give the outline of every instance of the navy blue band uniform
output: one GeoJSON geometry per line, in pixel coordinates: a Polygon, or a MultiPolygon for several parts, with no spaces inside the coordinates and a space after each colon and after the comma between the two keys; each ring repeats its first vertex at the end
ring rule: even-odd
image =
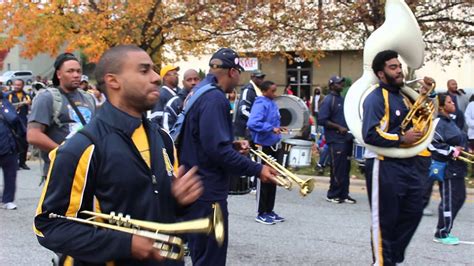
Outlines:
{"type": "Polygon", "coordinates": [[[35,232],[40,243],[53,251],[68,255],[67,262],[71,265],[116,265],[169,265],[182,264],[182,262],[170,261],[161,262],[149,260],[137,260],[131,257],[131,241],[132,235],[118,231],[95,229],[89,226],[62,219],[49,219],[48,214],[53,213],[61,215],[85,218],[79,211],[90,210],[105,213],[113,212],[128,214],[134,219],[168,223],[176,222],[176,215],[180,210],[171,192],[171,182],[173,178],[174,150],[172,139],[154,124],[142,119],[132,117],[106,102],[99,111],[97,115],[84,129],[96,138],[92,140],[84,134],[77,134],[50,153],[51,164],[46,182],[37,209],[34,226],[35,232]]]}
{"type": "Polygon", "coordinates": [[[189,169],[194,165],[198,165],[198,175],[202,177],[204,191],[198,200],[189,206],[185,211],[184,220],[191,220],[207,216],[212,213],[212,202],[218,202],[222,208],[225,231],[225,241],[220,248],[213,237],[202,234],[188,234],[188,245],[190,249],[193,265],[225,265],[228,242],[228,215],[227,204],[230,176],[240,175],[259,176],[262,169],[262,166],[241,155],[233,147],[233,133],[229,102],[223,90],[218,87],[216,77],[212,74],[208,74],[192,91],[197,91],[210,83],[217,88],[200,96],[193,105],[192,110],[187,115],[183,126],[182,137],[178,149],[180,164],[189,169]]]}
{"type": "Polygon", "coordinates": [[[344,98],[338,93],[332,90],[331,93],[326,96],[320,106],[317,124],[323,126],[324,126],[324,135],[329,148],[331,164],[330,181],[330,186],[327,194],[327,198],[342,201],[349,197],[349,190],[350,180],[349,176],[351,163],[350,158],[352,152],[353,136],[349,133],[343,134],[336,129],[328,126],[328,122],[334,123],[346,128],[347,126],[344,116],[344,98]]]}
{"type": "MultiPolygon", "coordinates": [[[[414,175],[414,158],[394,158],[384,157],[367,150],[366,155],[366,181],[372,218],[371,233],[371,239],[374,263],[378,265],[392,265],[404,261],[404,252],[417,227],[422,216],[423,205],[422,207],[423,180],[419,180],[418,176],[414,175]]],[[[380,147],[400,147],[402,140],[400,125],[409,110],[410,102],[400,93],[400,88],[381,83],[378,87],[367,96],[363,105],[364,109],[362,131],[364,142],[368,144],[380,147]]]]}
{"type": "Polygon", "coordinates": [[[449,237],[453,224],[454,220],[465,201],[466,197],[466,188],[464,179],[467,174],[467,167],[466,163],[460,160],[452,160],[452,154],[456,146],[467,148],[467,136],[457,125],[458,121],[441,114],[438,117],[438,123],[435,130],[435,135],[429,148],[432,153],[433,160],[447,163],[444,177],[444,181],[439,183],[439,188],[441,199],[438,209],[438,221],[435,233],[435,238],[444,238],[449,237]]]}

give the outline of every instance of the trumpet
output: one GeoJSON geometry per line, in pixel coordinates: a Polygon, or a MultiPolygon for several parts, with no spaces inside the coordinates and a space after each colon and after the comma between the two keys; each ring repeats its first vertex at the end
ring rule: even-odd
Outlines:
{"type": "Polygon", "coordinates": [[[314,188],[314,184],[315,180],[312,178],[306,179],[308,180],[303,180],[291,172],[280,164],[276,162],[276,159],[266,154],[259,150],[250,149],[251,152],[258,157],[268,165],[276,170],[280,174],[275,177],[278,184],[279,185],[291,191],[292,186],[292,182],[294,182],[300,186],[300,193],[303,197],[312,192],[314,188]]]}
{"type": "Polygon", "coordinates": [[[474,154],[464,151],[460,151],[460,155],[456,157],[454,157],[454,160],[459,160],[463,161],[467,163],[474,164],[474,154]]]}
{"type": "Polygon", "coordinates": [[[106,214],[88,211],[82,211],[81,213],[92,216],[86,219],[64,216],[52,213],[49,214],[49,218],[61,218],[77,222],[114,230],[141,236],[155,240],[153,247],[159,250],[161,256],[168,259],[177,260],[182,260],[184,253],[184,248],[182,239],[175,236],[164,234],[165,233],[175,234],[186,233],[204,233],[209,234],[213,232],[217,243],[221,246],[224,240],[225,235],[223,218],[221,208],[218,203],[213,203],[213,214],[208,217],[189,221],[167,224],[133,219],[128,215],[124,216],[120,213],[117,215],[113,212],[106,214]],[[108,223],[92,220],[97,218],[108,219],[108,223]]]}

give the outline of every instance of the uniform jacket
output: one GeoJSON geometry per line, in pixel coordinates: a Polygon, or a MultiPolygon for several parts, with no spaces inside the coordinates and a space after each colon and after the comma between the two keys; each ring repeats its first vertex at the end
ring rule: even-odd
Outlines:
{"type": "Polygon", "coordinates": [[[93,210],[108,214],[112,211],[129,215],[134,219],[166,223],[175,222],[176,204],[170,190],[172,177],[170,167],[163,159],[167,153],[172,165],[173,161],[173,143],[169,136],[147,120],[133,117],[112,106],[109,102],[105,102],[94,118],[84,129],[95,137],[94,141],[84,135],[79,133],[51,152],[51,168],[37,210],[34,225],[34,229],[40,244],[56,252],[69,255],[75,259],[75,265],[91,265],[95,263],[102,265],[108,261],[114,261],[116,265],[162,265],[154,261],[139,261],[131,258],[131,234],[110,230],[99,229],[86,225],[62,219],[47,218],[50,213],[74,217],[89,218],[79,212],[83,210],[93,210]],[[151,158],[151,169],[149,168],[131,139],[132,133],[143,123],[148,138],[151,158]]]}
{"type": "MultiPolygon", "coordinates": [[[[16,91],[12,91],[12,92],[8,94],[8,100],[12,103],[18,103],[24,101],[29,101],[31,104],[31,96],[26,93],[23,91],[17,93],[16,91]]],[[[19,111],[17,111],[22,120],[25,124],[26,126],[27,117],[29,109],[29,105],[23,105],[17,109],[19,111]]]]}
{"type": "Polygon", "coordinates": [[[164,112],[163,112],[167,102],[173,97],[177,95],[180,90],[179,88],[172,89],[164,85],[160,88],[160,96],[158,102],[157,102],[152,110],[151,114],[148,118],[152,121],[156,123],[161,126],[163,118],[164,112]]]}
{"type": "Polygon", "coordinates": [[[324,126],[325,130],[325,136],[327,143],[345,143],[350,137],[346,134],[341,134],[338,130],[331,128],[327,127],[327,122],[330,121],[337,124],[347,128],[347,125],[344,116],[344,98],[339,94],[333,91],[324,98],[324,99],[319,109],[318,121],[318,125],[324,126]]]}
{"type": "Polygon", "coordinates": [[[271,146],[277,144],[281,139],[281,135],[273,132],[274,128],[280,128],[280,115],[278,107],[273,100],[265,96],[261,96],[256,98],[251,111],[250,117],[247,123],[247,127],[249,128],[251,134],[251,138],[254,143],[259,144],[265,146],[271,146]]]}
{"type": "Polygon", "coordinates": [[[21,123],[18,115],[15,109],[11,104],[6,98],[0,98],[0,156],[17,152],[16,147],[16,142],[15,137],[13,131],[20,136],[20,135],[24,135],[26,131],[23,124],[21,123]]]}
{"type": "Polygon", "coordinates": [[[456,126],[456,122],[452,119],[441,114],[437,117],[438,123],[435,129],[435,134],[431,143],[428,148],[432,153],[432,159],[441,162],[447,162],[446,173],[445,178],[464,178],[467,173],[466,163],[462,161],[452,159],[452,153],[456,146],[467,147],[467,136],[456,126]]]}
{"type": "Polygon", "coordinates": [[[164,108],[163,115],[162,128],[169,132],[170,130],[176,122],[178,116],[181,112],[183,109],[183,104],[185,99],[188,94],[188,90],[183,89],[179,91],[177,95],[172,97],[166,104],[164,108]]]}
{"type": "Polygon", "coordinates": [[[230,105],[223,90],[218,87],[217,80],[214,75],[208,74],[193,90],[197,91],[207,84],[212,83],[217,89],[211,90],[199,97],[193,105],[186,116],[180,138],[181,138],[178,148],[180,163],[188,169],[195,165],[199,167],[198,173],[202,179],[204,191],[199,200],[206,201],[224,200],[227,199],[230,174],[251,175],[259,176],[262,166],[241,155],[233,147],[232,122],[230,112],[230,105]]]}
{"type": "Polygon", "coordinates": [[[367,96],[363,104],[363,113],[362,134],[365,143],[376,146],[383,147],[399,147],[401,143],[400,137],[401,135],[401,130],[400,126],[403,120],[409,111],[408,104],[403,96],[400,92],[400,88],[391,86],[387,84],[380,83],[378,87],[367,96]]]}
{"type": "Polygon", "coordinates": [[[257,96],[261,96],[261,91],[257,92],[255,88],[256,86],[252,81],[242,88],[240,97],[239,98],[239,102],[237,107],[234,125],[234,132],[235,136],[246,137],[247,122],[250,116],[251,109],[257,96]]]}

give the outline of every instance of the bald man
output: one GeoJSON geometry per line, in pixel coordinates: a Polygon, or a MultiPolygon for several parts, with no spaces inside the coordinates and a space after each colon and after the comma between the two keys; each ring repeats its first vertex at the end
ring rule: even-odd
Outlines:
{"type": "Polygon", "coordinates": [[[463,130],[465,126],[465,122],[464,113],[466,107],[465,98],[466,93],[461,89],[458,89],[458,86],[456,80],[452,79],[451,79],[447,81],[447,83],[448,93],[454,103],[455,103],[456,109],[455,113],[454,113],[450,115],[460,129],[463,130]]]}
{"type": "Polygon", "coordinates": [[[163,118],[162,123],[162,128],[169,132],[175,123],[178,115],[179,115],[183,108],[183,104],[185,99],[189,93],[201,80],[199,76],[197,71],[193,69],[188,69],[184,74],[182,83],[183,85],[183,89],[179,91],[177,95],[171,98],[166,104],[164,108],[163,118]]]}

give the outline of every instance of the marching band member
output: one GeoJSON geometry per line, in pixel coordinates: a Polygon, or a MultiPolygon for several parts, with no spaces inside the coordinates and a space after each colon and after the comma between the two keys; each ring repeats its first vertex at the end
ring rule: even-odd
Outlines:
{"type": "Polygon", "coordinates": [[[459,239],[450,234],[454,220],[466,198],[466,188],[464,178],[467,173],[467,167],[465,162],[455,159],[459,154],[467,145],[467,140],[466,136],[456,124],[455,120],[450,117],[451,114],[456,113],[456,105],[449,94],[439,94],[439,108],[438,123],[436,127],[434,137],[429,147],[432,153],[433,160],[438,162],[445,163],[444,180],[439,182],[439,187],[441,199],[438,210],[439,216],[435,234],[433,240],[441,244],[454,245],[459,244],[459,239]]]}
{"type": "Polygon", "coordinates": [[[239,64],[239,55],[230,48],[221,48],[212,55],[209,63],[210,69],[208,75],[193,89],[193,93],[212,85],[210,90],[199,97],[194,104],[191,111],[186,116],[178,145],[178,150],[180,162],[186,169],[190,169],[193,165],[198,165],[198,175],[202,177],[204,191],[197,201],[188,207],[184,216],[184,220],[190,220],[207,216],[212,213],[212,204],[217,201],[222,208],[224,221],[225,239],[222,246],[218,246],[214,238],[203,234],[188,234],[188,241],[193,265],[225,265],[226,261],[228,241],[228,218],[227,199],[229,188],[229,176],[238,174],[259,176],[263,182],[273,181],[277,172],[269,166],[258,164],[241,154],[249,151],[249,141],[234,141],[232,129],[232,119],[230,113],[230,106],[225,94],[230,92],[239,84],[240,72],[244,70],[239,64]]]}
{"type": "Polygon", "coordinates": [[[355,204],[356,200],[349,195],[350,177],[349,179],[351,161],[350,156],[352,153],[353,137],[348,131],[347,125],[345,120],[343,107],[344,99],[341,94],[345,80],[343,77],[333,76],[328,81],[330,92],[323,101],[320,107],[318,121],[318,125],[324,126],[324,133],[329,149],[331,165],[330,180],[330,186],[326,198],[327,202],[338,203],[346,203],[355,204]]]}
{"type": "MultiPolygon", "coordinates": [[[[368,151],[366,155],[366,182],[371,210],[372,220],[371,237],[373,257],[375,265],[392,265],[403,262],[405,250],[421,219],[423,210],[422,201],[423,188],[422,182],[414,173],[413,158],[390,158],[368,151]]],[[[363,115],[362,134],[365,143],[380,147],[399,147],[404,144],[413,144],[422,137],[422,133],[411,129],[402,134],[400,126],[409,110],[403,96],[400,91],[404,83],[401,63],[398,59],[398,53],[391,50],[385,50],[377,54],[372,62],[372,68],[380,82],[378,87],[367,96],[363,104],[364,111],[363,115]]]]}
{"type": "Polygon", "coordinates": [[[152,108],[159,98],[158,87],[160,77],[153,69],[154,64],[148,54],[139,47],[131,45],[120,45],[107,50],[102,56],[96,67],[96,76],[98,83],[109,98],[100,109],[98,113],[85,128],[50,153],[51,167],[37,208],[34,226],[34,230],[41,245],[66,256],[64,265],[142,265],[183,265],[181,261],[164,260],[158,249],[153,247],[155,240],[134,234],[130,234],[114,230],[102,229],[68,220],[51,218],[49,214],[54,213],[62,216],[83,217],[82,210],[96,210],[103,213],[117,212],[129,215],[134,219],[166,223],[176,222],[176,214],[179,207],[193,202],[202,192],[202,186],[195,173],[195,168],[185,173],[181,167],[177,174],[178,178],[173,178],[173,142],[170,136],[142,116],[146,111],[152,108]]]}

